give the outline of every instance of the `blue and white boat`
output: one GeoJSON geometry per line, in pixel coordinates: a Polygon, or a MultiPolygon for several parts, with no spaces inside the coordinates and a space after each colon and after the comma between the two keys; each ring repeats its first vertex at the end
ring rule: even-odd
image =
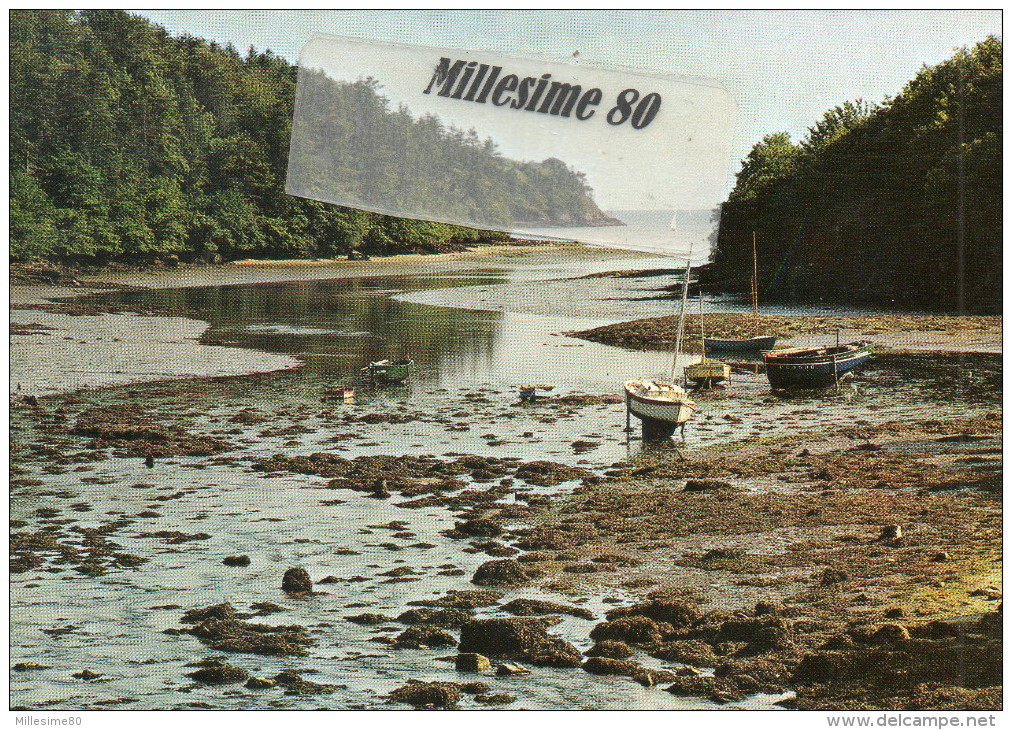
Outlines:
{"type": "Polygon", "coordinates": [[[832,386],[843,376],[854,371],[871,357],[870,343],[866,341],[857,341],[836,346],[807,348],[797,348],[768,352],[762,355],[768,379],[773,390],[810,389],[820,389],[832,386]]]}

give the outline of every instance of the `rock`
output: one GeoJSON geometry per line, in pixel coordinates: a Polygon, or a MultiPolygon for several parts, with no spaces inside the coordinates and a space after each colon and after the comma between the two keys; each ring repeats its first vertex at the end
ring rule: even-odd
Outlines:
{"type": "Polygon", "coordinates": [[[406,624],[423,624],[445,628],[459,629],[469,621],[473,619],[473,615],[471,611],[459,608],[419,608],[406,611],[397,617],[397,621],[406,624]]]}
{"type": "Polygon", "coordinates": [[[285,592],[295,594],[311,593],[313,584],[307,571],[302,568],[294,567],[288,569],[283,576],[282,588],[285,592]]]}
{"type": "Polygon", "coordinates": [[[599,675],[621,675],[630,676],[641,668],[637,663],[630,662],[602,657],[591,657],[582,664],[582,668],[589,673],[599,675]]]}
{"type": "Polygon", "coordinates": [[[222,563],[227,566],[234,567],[245,567],[251,565],[251,559],[246,555],[237,555],[233,556],[229,556],[223,559],[222,563]]]}
{"type": "Polygon", "coordinates": [[[384,623],[392,623],[398,620],[395,618],[375,613],[364,613],[345,617],[347,621],[363,625],[376,625],[384,623]]]}
{"type": "Polygon", "coordinates": [[[416,649],[426,647],[454,646],[458,643],[453,636],[445,631],[436,627],[423,624],[411,626],[399,635],[393,645],[397,648],[411,648],[416,649]]]}
{"type": "Polygon", "coordinates": [[[782,619],[769,615],[761,617],[753,618],[730,619],[721,625],[716,638],[716,643],[729,642],[747,642],[749,652],[756,653],[779,650],[791,646],[790,631],[788,624],[782,619]]]}
{"type": "Polygon", "coordinates": [[[474,653],[463,653],[456,656],[455,663],[455,667],[458,672],[479,672],[491,670],[491,663],[488,658],[480,654],[474,653]]]}
{"type": "Polygon", "coordinates": [[[275,680],[261,677],[251,677],[245,684],[244,686],[249,689],[269,689],[276,686],[275,680]]]}
{"type": "Polygon", "coordinates": [[[519,664],[506,662],[496,665],[496,674],[500,676],[513,676],[530,674],[531,670],[519,664]]]}
{"type": "Polygon", "coordinates": [[[661,641],[661,635],[657,624],[650,618],[640,615],[626,616],[598,624],[590,633],[590,638],[600,641],[608,639],[622,641],[631,645],[647,645],[656,643],[661,641]]]}
{"type": "Polygon", "coordinates": [[[505,596],[501,591],[491,590],[451,590],[445,595],[433,600],[410,601],[408,605],[415,605],[419,606],[470,609],[494,605],[505,596]]]}
{"type": "Polygon", "coordinates": [[[891,619],[902,618],[904,614],[903,609],[898,607],[889,609],[884,614],[885,618],[891,619]]]}
{"type": "Polygon", "coordinates": [[[518,618],[498,618],[474,620],[463,626],[459,648],[460,653],[477,653],[498,658],[523,659],[537,666],[574,667],[580,666],[583,658],[579,651],[572,644],[548,634],[544,624],[537,618],[522,617],[518,618]]]}
{"type": "Polygon", "coordinates": [[[911,639],[907,628],[897,624],[885,624],[875,631],[871,639],[876,643],[881,644],[893,644],[911,639]]]}
{"type": "Polygon", "coordinates": [[[588,609],[543,600],[526,598],[517,598],[503,605],[502,610],[515,616],[527,616],[562,613],[588,620],[593,620],[594,616],[588,609]]]}
{"type": "Polygon", "coordinates": [[[527,584],[530,580],[523,568],[517,561],[510,559],[503,559],[484,562],[476,571],[471,582],[477,585],[486,586],[500,586],[515,587],[527,584]]]}
{"type": "Polygon", "coordinates": [[[635,672],[631,676],[633,680],[646,687],[654,687],[661,683],[674,681],[676,677],[675,673],[665,670],[642,668],[635,672]]]}
{"type": "Polygon", "coordinates": [[[215,618],[229,620],[238,620],[239,614],[230,603],[222,603],[203,608],[193,609],[185,612],[181,620],[183,623],[199,623],[211,618],[215,618]]]}
{"type": "Polygon", "coordinates": [[[46,665],[30,662],[18,662],[11,667],[12,671],[20,671],[18,672],[50,669],[51,665],[46,665]]]}
{"type": "Polygon", "coordinates": [[[886,525],[882,530],[878,539],[880,541],[886,542],[887,541],[893,541],[898,540],[903,537],[902,527],[899,525],[886,525]]]}
{"type": "Polygon", "coordinates": [[[698,609],[693,604],[677,599],[654,599],[634,604],[630,606],[613,609],[607,612],[606,616],[609,621],[631,616],[644,616],[654,621],[670,624],[674,629],[689,628],[700,616],[698,609]]]}
{"type": "Polygon", "coordinates": [[[155,464],[154,457],[153,455],[149,454],[145,458],[145,466],[148,468],[153,468],[155,464]]]}
{"type": "Polygon", "coordinates": [[[485,705],[501,705],[510,704],[516,701],[516,697],[507,693],[497,693],[493,694],[489,693],[483,693],[475,696],[474,698],[477,703],[485,705]]]}
{"type": "Polygon", "coordinates": [[[931,562],[944,562],[949,561],[950,557],[949,553],[943,551],[935,554],[931,558],[931,562]]]}
{"type": "Polygon", "coordinates": [[[231,684],[241,682],[249,678],[249,672],[244,669],[230,665],[219,658],[210,658],[197,663],[201,668],[185,675],[204,684],[215,685],[231,684]]]}
{"type": "Polygon", "coordinates": [[[589,650],[585,654],[589,657],[600,657],[612,659],[624,659],[632,656],[634,652],[632,648],[624,642],[616,640],[604,640],[598,642],[589,650]]]}
{"type": "Polygon", "coordinates": [[[478,681],[461,684],[461,688],[464,693],[474,695],[485,694],[491,692],[491,688],[488,684],[478,681]]]}
{"type": "Polygon", "coordinates": [[[476,518],[456,523],[454,529],[458,533],[469,536],[480,537],[497,537],[503,534],[502,528],[495,522],[488,519],[476,518]]]}
{"type": "Polygon", "coordinates": [[[305,655],[304,647],[312,642],[303,626],[273,626],[249,623],[240,619],[231,604],[225,603],[201,609],[194,609],[184,614],[182,621],[196,625],[187,631],[215,650],[276,656],[305,655]]]}
{"type": "Polygon", "coordinates": [[[424,707],[429,706],[437,708],[453,707],[458,703],[462,695],[460,686],[452,683],[442,682],[409,682],[409,683],[393,691],[390,696],[393,701],[412,705],[416,707],[424,707]]]}
{"type": "Polygon", "coordinates": [[[664,660],[697,666],[706,667],[715,666],[717,659],[712,647],[706,642],[695,640],[678,640],[664,643],[657,647],[651,648],[650,653],[651,655],[664,660]]]}
{"type": "Polygon", "coordinates": [[[283,671],[274,677],[273,680],[276,684],[285,688],[285,695],[291,695],[304,696],[309,695],[330,694],[343,687],[336,685],[320,684],[303,679],[299,674],[293,671],[283,671]]]}
{"type": "Polygon", "coordinates": [[[580,666],[583,660],[583,656],[577,648],[563,639],[553,637],[528,653],[526,659],[535,666],[564,668],[572,668],[580,666]]]}
{"type": "Polygon", "coordinates": [[[81,671],[72,675],[72,677],[88,681],[94,680],[102,677],[103,675],[99,673],[95,673],[88,669],[85,669],[81,671]]]}

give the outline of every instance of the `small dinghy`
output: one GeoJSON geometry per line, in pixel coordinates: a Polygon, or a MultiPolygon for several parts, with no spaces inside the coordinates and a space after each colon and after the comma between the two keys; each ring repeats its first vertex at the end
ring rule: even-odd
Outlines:
{"type": "Polygon", "coordinates": [[[409,358],[405,358],[397,361],[383,360],[373,362],[363,369],[368,371],[373,381],[378,383],[393,384],[403,383],[410,376],[410,369],[413,364],[413,360],[409,358]]]}
{"type": "Polygon", "coordinates": [[[661,380],[647,379],[634,379],[626,382],[624,387],[626,396],[627,411],[642,421],[644,440],[664,439],[671,436],[678,427],[684,429],[685,424],[691,417],[695,408],[695,404],[681,387],[673,383],[661,380]]]}

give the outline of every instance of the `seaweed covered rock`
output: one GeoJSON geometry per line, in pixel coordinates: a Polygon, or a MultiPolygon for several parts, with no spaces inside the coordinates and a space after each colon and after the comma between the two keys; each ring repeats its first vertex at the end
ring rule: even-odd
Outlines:
{"type": "Polygon", "coordinates": [[[510,559],[502,559],[484,562],[476,571],[471,582],[477,585],[486,586],[494,586],[515,587],[524,585],[530,582],[528,575],[517,561],[510,559]]]}
{"type": "Polygon", "coordinates": [[[409,627],[397,637],[393,645],[396,648],[415,648],[455,646],[457,642],[453,636],[440,628],[424,624],[418,624],[409,627]]]}
{"type": "Polygon", "coordinates": [[[408,625],[422,624],[444,628],[460,629],[464,624],[473,619],[473,613],[469,610],[458,608],[422,608],[410,609],[397,616],[397,621],[408,625]]]}
{"type": "Polygon", "coordinates": [[[209,658],[197,663],[200,668],[186,675],[204,684],[213,685],[221,685],[242,682],[248,679],[250,675],[247,670],[228,664],[219,658],[209,658]]]}
{"type": "Polygon", "coordinates": [[[792,643],[790,626],[782,619],[768,614],[757,618],[747,618],[733,619],[723,622],[717,635],[717,642],[746,642],[748,652],[759,653],[781,650],[790,647],[792,643]]]}
{"type": "Polygon", "coordinates": [[[183,622],[196,624],[188,631],[214,650],[274,656],[306,655],[305,647],[312,643],[305,628],[297,625],[283,626],[273,626],[253,623],[240,619],[238,614],[230,604],[224,603],[205,608],[188,611],[182,618],[183,622]]]}
{"type": "Polygon", "coordinates": [[[677,599],[653,599],[630,606],[613,609],[607,612],[606,616],[609,621],[632,616],[643,616],[655,621],[669,624],[675,629],[690,627],[700,616],[698,609],[691,603],[677,599]]]}
{"type": "Polygon", "coordinates": [[[428,599],[412,601],[407,605],[438,608],[452,608],[471,609],[494,605],[505,596],[501,591],[491,590],[450,590],[444,595],[436,599],[428,599]]]}
{"type": "Polygon", "coordinates": [[[341,688],[340,686],[327,684],[316,683],[302,678],[297,672],[291,671],[284,671],[273,677],[273,683],[286,689],[285,694],[288,695],[305,696],[309,695],[330,694],[341,688]]]}
{"type": "Polygon", "coordinates": [[[620,675],[631,676],[642,668],[637,663],[603,657],[591,657],[583,663],[582,668],[589,673],[599,675],[620,675]]]}
{"type": "Polygon", "coordinates": [[[409,681],[407,684],[394,690],[390,695],[392,701],[420,707],[446,708],[455,706],[461,698],[462,694],[460,685],[446,682],[427,682],[409,681]]]}
{"type": "Polygon", "coordinates": [[[621,641],[607,639],[598,642],[589,650],[585,654],[589,657],[599,657],[611,659],[624,659],[633,655],[634,651],[629,645],[621,641]]]}
{"type": "Polygon", "coordinates": [[[302,594],[312,592],[313,583],[308,573],[304,568],[294,567],[288,569],[283,576],[282,585],[282,590],[288,593],[295,594],[302,594]]]}
{"type": "Polygon", "coordinates": [[[550,635],[541,621],[535,618],[521,617],[517,618],[498,618],[473,620],[463,626],[459,648],[460,653],[476,653],[497,658],[522,659],[539,666],[574,667],[581,665],[582,655],[574,646],[563,640],[550,635]]]}
{"type": "Polygon", "coordinates": [[[621,641],[631,645],[641,646],[654,644],[660,642],[662,638],[659,628],[653,619],[640,615],[632,615],[619,618],[598,624],[590,633],[590,637],[596,641],[611,640],[621,641]]]}
{"type": "Polygon", "coordinates": [[[594,616],[589,610],[584,608],[537,599],[525,598],[517,598],[503,605],[502,610],[516,616],[530,616],[550,614],[565,614],[588,620],[593,620],[594,616]]]}

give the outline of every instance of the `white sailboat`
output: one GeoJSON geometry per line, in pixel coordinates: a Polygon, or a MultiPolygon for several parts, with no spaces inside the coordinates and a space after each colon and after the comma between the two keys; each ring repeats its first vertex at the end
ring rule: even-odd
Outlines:
{"type": "Polygon", "coordinates": [[[678,357],[684,329],[684,319],[691,265],[691,247],[684,274],[682,295],[671,375],[671,379],[643,378],[626,381],[624,387],[626,398],[628,428],[630,414],[641,420],[644,440],[658,440],[670,437],[680,427],[683,433],[685,424],[692,416],[696,404],[689,398],[684,389],[675,383],[675,376],[678,370],[678,357]]]}

